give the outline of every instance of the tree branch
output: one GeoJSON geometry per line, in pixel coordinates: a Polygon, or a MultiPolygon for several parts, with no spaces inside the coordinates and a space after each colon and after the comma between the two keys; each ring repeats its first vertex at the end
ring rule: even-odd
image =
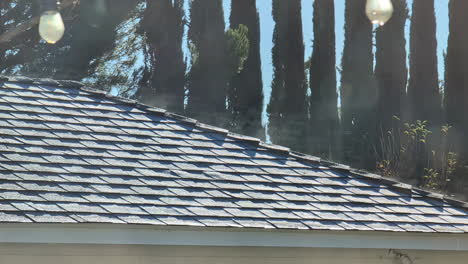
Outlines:
{"type": "MultiPolygon", "coordinates": [[[[0,35],[0,44],[8,43],[9,42],[16,37],[39,23],[40,16],[36,16],[21,24],[15,28],[0,35]]],[[[63,0],[61,4],[61,9],[62,9],[75,5],[80,1],[78,0],[63,0]]]]}

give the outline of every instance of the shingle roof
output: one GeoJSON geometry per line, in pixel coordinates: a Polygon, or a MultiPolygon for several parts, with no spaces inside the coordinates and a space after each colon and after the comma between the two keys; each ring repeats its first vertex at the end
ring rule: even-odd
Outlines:
{"type": "Polygon", "coordinates": [[[292,152],[287,148],[263,143],[256,139],[230,133],[225,130],[198,123],[194,120],[119,98],[107,96],[101,92],[85,88],[78,82],[1,77],[0,87],[0,222],[55,223],[115,223],[223,227],[245,227],[287,229],[362,230],[430,232],[468,232],[468,208],[467,204],[374,175],[353,170],[348,167],[327,162],[314,157],[292,152]]]}

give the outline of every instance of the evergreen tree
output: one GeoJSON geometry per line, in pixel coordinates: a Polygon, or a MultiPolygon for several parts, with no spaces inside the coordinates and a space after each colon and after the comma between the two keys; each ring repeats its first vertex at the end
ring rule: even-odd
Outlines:
{"type": "MultiPolygon", "coordinates": [[[[42,77],[46,76],[51,77],[61,68],[57,64],[57,58],[63,58],[65,55],[64,41],[63,40],[55,45],[50,45],[41,40],[38,31],[35,19],[38,15],[40,10],[38,1],[7,0],[1,2],[0,32],[2,32],[0,46],[0,72],[4,74],[13,75],[23,75],[33,77],[42,77]]],[[[69,0],[64,3],[62,11],[64,20],[66,21],[68,26],[76,21],[77,14],[74,8],[74,2],[69,0]]]]}
{"type": "Polygon", "coordinates": [[[336,73],[335,32],[335,25],[334,2],[327,0],[315,0],[313,5],[314,7],[313,21],[314,29],[314,39],[313,52],[310,64],[310,86],[311,90],[310,105],[311,129],[309,135],[312,139],[310,148],[312,152],[323,157],[332,157],[332,147],[336,147],[337,143],[338,115],[337,105],[336,78],[336,73]]]}
{"type": "Polygon", "coordinates": [[[182,49],[182,41],[184,30],[184,19],[183,0],[147,0],[146,9],[141,24],[145,34],[149,48],[147,53],[150,64],[148,85],[143,85],[139,90],[137,95],[138,99],[144,103],[160,107],[172,111],[182,113],[184,108],[185,64],[182,49]]]}
{"type": "Polygon", "coordinates": [[[66,79],[81,80],[89,75],[94,71],[97,64],[95,63],[101,56],[115,47],[116,27],[127,18],[139,2],[135,0],[131,1],[125,0],[81,0],[79,7],[79,20],[75,23],[69,26],[61,44],[66,50],[66,56],[57,59],[57,67],[61,69],[54,77],[58,79],[66,79]]]}
{"type": "Polygon", "coordinates": [[[222,0],[192,0],[190,3],[190,24],[188,33],[189,43],[189,47],[191,51],[191,67],[188,78],[188,94],[187,111],[190,116],[207,123],[220,126],[225,126],[226,122],[226,97],[227,87],[226,42],[224,31],[225,24],[224,20],[222,0]]]}
{"type": "Polygon", "coordinates": [[[449,27],[449,34],[446,63],[445,98],[445,106],[447,113],[447,120],[449,124],[453,126],[452,131],[452,144],[458,147],[458,151],[463,153],[466,157],[468,144],[466,137],[468,133],[468,120],[466,116],[468,109],[468,36],[466,33],[468,26],[468,21],[465,14],[468,9],[468,1],[464,0],[451,0],[449,4],[449,14],[450,18],[449,27]]]}
{"type": "Polygon", "coordinates": [[[434,0],[413,0],[410,36],[410,75],[407,96],[407,103],[404,116],[406,120],[413,122],[419,120],[428,122],[428,129],[432,131],[433,136],[426,143],[418,142],[418,147],[413,159],[414,169],[406,171],[407,177],[414,179],[418,185],[424,183],[424,171],[428,164],[427,160],[434,156],[431,149],[436,149],[438,154],[448,150],[447,146],[443,146],[443,140],[440,139],[440,127],[443,121],[442,112],[442,103],[439,89],[436,30],[436,24],[434,8],[434,0]]]}
{"type": "Polygon", "coordinates": [[[438,67],[437,54],[436,23],[434,9],[434,0],[413,0],[410,37],[410,75],[408,89],[408,117],[413,120],[426,120],[436,125],[441,124],[441,97],[439,91],[438,67]]]}
{"type": "Polygon", "coordinates": [[[259,15],[257,11],[255,0],[244,0],[240,1],[232,1],[231,6],[230,25],[231,29],[235,29],[244,24],[248,29],[248,34],[249,46],[248,57],[241,71],[235,75],[231,81],[228,94],[230,109],[233,115],[233,123],[232,130],[239,132],[239,133],[264,139],[265,137],[265,132],[262,126],[263,94],[263,87],[261,67],[260,48],[260,32],[259,15]]]}
{"type": "MultiPolygon", "coordinates": [[[[5,53],[5,52],[7,48],[5,44],[1,45],[0,43],[0,67],[2,68],[4,67],[5,53]]],[[[8,10],[10,7],[10,1],[4,1],[0,2],[0,10],[1,14],[5,14],[8,10]]],[[[6,31],[6,26],[5,24],[6,22],[3,15],[1,18],[0,16],[0,34],[4,34],[6,31]]]]}
{"type": "Polygon", "coordinates": [[[346,161],[356,166],[369,168],[373,166],[372,153],[371,145],[375,137],[375,116],[376,102],[375,83],[372,78],[373,72],[372,37],[372,25],[364,14],[366,0],[346,0],[345,5],[345,41],[342,59],[341,92],[341,119],[344,136],[345,157],[346,161]]]}
{"type": "MultiPolygon", "coordinates": [[[[7,25],[7,22],[11,22],[12,19],[13,21],[14,16],[12,16],[13,10],[12,6],[15,2],[12,0],[6,0],[0,2],[0,12],[2,15],[0,18],[0,34],[4,34],[9,29],[7,25]]],[[[6,52],[10,47],[9,48],[9,42],[8,45],[4,43],[3,43],[1,44],[0,45],[0,72],[6,68],[9,68],[6,64],[6,52]]]]}
{"type": "MultiPolygon", "coordinates": [[[[39,35],[37,31],[37,28],[33,27],[7,42],[0,43],[0,73],[5,74],[16,74],[22,71],[25,65],[30,61],[39,40],[39,35]]],[[[0,3],[0,10],[1,14],[0,19],[0,35],[14,29],[21,24],[30,19],[38,12],[38,6],[36,1],[2,0],[0,3]]]]}
{"type": "Polygon", "coordinates": [[[468,140],[466,135],[468,134],[468,120],[465,116],[468,111],[468,37],[466,33],[468,26],[468,21],[465,13],[468,8],[468,1],[460,0],[450,0],[449,5],[449,34],[447,52],[445,59],[445,79],[444,102],[446,112],[447,122],[451,127],[451,131],[449,135],[449,147],[456,154],[463,163],[457,170],[455,177],[453,178],[449,188],[460,193],[467,193],[468,187],[467,167],[468,155],[468,140]]]}
{"type": "Polygon", "coordinates": [[[91,71],[83,82],[111,93],[119,96],[128,97],[136,97],[135,94],[143,85],[147,86],[151,65],[148,54],[147,42],[145,37],[142,33],[141,21],[146,7],[145,3],[141,2],[128,15],[115,29],[114,42],[113,47],[94,59],[90,67],[91,71]]]}
{"type": "Polygon", "coordinates": [[[275,22],[275,26],[273,38],[274,45],[272,50],[272,54],[274,73],[272,84],[272,92],[271,99],[268,106],[268,112],[270,120],[269,133],[274,143],[287,146],[298,151],[306,151],[306,143],[304,141],[307,125],[307,109],[306,96],[307,84],[305,76],[303,35],[302,34],[301,5],[301,0],[273,0],[273,18],[275,22]]]}
{"type": "Polygon", "coordinates": [[[406,54],[405,25],[408,14],[406,0],[393,0],[394,8],[394,12],[392,17],[385,25],[378,28],[376,34],[376,56],[375,77],[377,81],[378,103],[377,111],[378,117],[378,125],[377,129],[385,134],[394,127],[395,121],[394,116],[401,117],[402,109],[406,92],[408,73],[406,62],[406,54]]]}

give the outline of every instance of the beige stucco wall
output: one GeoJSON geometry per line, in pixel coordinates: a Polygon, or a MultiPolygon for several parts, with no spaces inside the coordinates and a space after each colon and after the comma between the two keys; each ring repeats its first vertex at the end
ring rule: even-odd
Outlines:
{"type": "Polygon", "coordinates": [[[420,251],[353,249],[321,249],[291,248],[251,248],[229,247],[191,247],[157,246],[133,246],[95,245],[91,246],[85,245],[45,245],[23,244],[0,244],[0,263],[29,264],[90,264],[94,263],[105,264],[210,264],[304,264],[417,264],[468,264],[468,251],[420,251]]]}

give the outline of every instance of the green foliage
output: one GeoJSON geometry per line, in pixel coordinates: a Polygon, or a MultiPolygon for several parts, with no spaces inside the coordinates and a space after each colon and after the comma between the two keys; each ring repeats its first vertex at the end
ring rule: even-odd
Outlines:
{"type": "Polygon", "coordinates": [[[418,120],[414,123],[404,123],[404,130],[403,132],[404,136],[408,137],[407,142],[412,143],[423,143],[425,144],[428,137],[428,136],[433,133],[431,131],[427,129],[427,121],[422,121],[418,120]]]}
{"type": "Polygon", "coordinates": [[[228,29],[225,34],[226,41],[226,45],[227,61],[229,70],[231,75],[241,72],[247,59],[249,55],[249,49],[248,28],[244,25],[240,24],[236,29],[228,29]]]}
{"type": "Polygon", "coordinates": [[[431,158],[436,162],[438,158],[441,158],[441,168],[424,168],[424,175],[423,177],[425,181],[423,187],[434,190],[445,190],[446,185],[451,181],[457,169],[458,163],[458,156],[455,152],[451,152],[447,153],[441,157],[437,157],[436,151],[431,151],[431,158]]]}
{"type": "Polygon", "coordinates": [[[424,187],[431,189],[438,190],[446,190],[448,183],[452,181],[456,174],[459,166],[459,162],[460,158],[458,154],[452,150],[449,146],[449,139],[450,131],[452,127],[448,125],[442,125],[440,132],[441,141],[440,139],[440,145],[437,146],[439,150],[431,150],[430,157],[428,165],[434,168],[425,168],[424,180],[424,187]]]}
{"type": "Polygon", "coordinates": [[[424,186],[429,189],[439,189],[440,187],[438,182],[439,182],[440,175],[438,171],[432,168],[424,168],[424,176],[423,176],[425,180],[426,181],[424,186]]]}
{"type": "MultiPolygon", "coordinates": [[[[377,164],[377,169],[383,176],[402,179],[410,182],[416,179],[421,179],[417,184],[424,188],[439,191],[446,191],[448,184],[454,176],[459,165],[459,155],[453,151],[448,142],[451,127],[447,125],[442,126],[439,131],[431,131],[428,127],[428,122],[418,120],[413,123],[406,123],[398,125],[396,129],[387,132],[381,136],[380,145],[380,151],[376,151],[379,156],[377,164]]],[[[401,120],[397,117],[393,119],[399,124],[401,124],[401,120]]]]}

